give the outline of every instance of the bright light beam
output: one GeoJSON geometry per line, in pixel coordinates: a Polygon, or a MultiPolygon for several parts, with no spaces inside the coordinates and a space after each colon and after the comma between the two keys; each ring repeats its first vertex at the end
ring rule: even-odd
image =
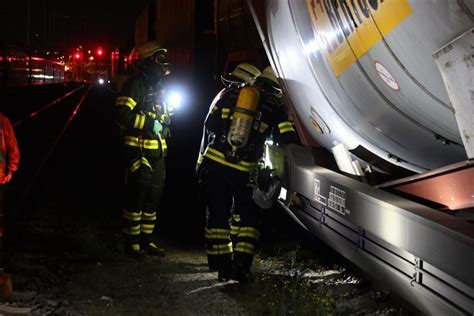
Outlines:
{"type": "Polygon", "coordinates": [[[172,109],[177,109],[181,106],[182,102],[182,95],[176,92],[171,92],[167,98],[167,102],[169,107],[172,109]]]}

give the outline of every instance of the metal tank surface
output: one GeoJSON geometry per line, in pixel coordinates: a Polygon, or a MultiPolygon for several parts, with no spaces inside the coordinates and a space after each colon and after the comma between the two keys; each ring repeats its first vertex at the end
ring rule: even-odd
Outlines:
{"type": "Polygon", "coordinates": [[[329,149],[341,144],[349,151],[362,148],[383,159],[415,172],[423,172],[458,162],[466,159],[466,153],[449,97],[433,55],[439,49],[473,27],[474,0],[352,0],[338,1],[316,0],[276,0],[267,2],[266,10],[268,38],[277,71],[295,108],[297,114],[311,134],[321,145],[329,149]]]}

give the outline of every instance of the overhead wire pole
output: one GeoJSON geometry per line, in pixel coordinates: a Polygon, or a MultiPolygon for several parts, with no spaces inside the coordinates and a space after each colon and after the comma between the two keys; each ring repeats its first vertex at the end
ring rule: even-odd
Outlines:
{"type": "Polygon", "coordinates": [[[27,26],[26,33],[27,31],[26,37],[26,41],[27,49],[29,49],[30,45],[30,0],[27,0],[27,26]]]}
{"type": "Polygon", "coordinates": [[[28,59],[29,63],[28,68],[28,85],[31,85],[32,81],[32,77],[31,58],[30,39],[30,25],[31,21],[30,14],[31,9],[30,7],[31,5],[30,0],[27,0],[27,35],[26,42],[28,59]]]}

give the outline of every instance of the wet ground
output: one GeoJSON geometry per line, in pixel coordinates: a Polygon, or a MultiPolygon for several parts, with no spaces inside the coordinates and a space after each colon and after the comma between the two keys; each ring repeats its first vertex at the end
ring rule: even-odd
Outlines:
{"type": "MultiPolygon", "coordinates": [[[[9,219],[15,224],[9,227],[11,257],[9,267],[15,292],[24,295],[2,302],[5,306],[29,308],[32,315],[346,315],[406,315],[413,314],[390,294],[365,281],[351,265],[329,249],[308,237],[279,209],[269,210],[264,216],[262,248],[255,261],[252,282],[248,284],[219,283],[215,274],[207,270],[203,239],[204,210],[197,197],[197,186],[192,175],[207,101],[202,104],[195,104],[176,116],[169,148],[165,197],[158,215],[159,232],[155,235],[168,254],[163,258],[148,257],[142,260],[130,259],[122,248],[120,229],[120,202],[122,173],[118,153],[118,129],[110,119],[109,111],[114,98],[113,92],[105,87],[92,87],[80,108],[76,107],[85,88],[66,101],[17,126],[16,130],[22,154],[21,169],[10,188],[9,219]]],[[[60,87],[46,91],[12,91],[6,99],[18,100],[16,109],[5,109],[14,122],[74,87],[60,87]]]]}

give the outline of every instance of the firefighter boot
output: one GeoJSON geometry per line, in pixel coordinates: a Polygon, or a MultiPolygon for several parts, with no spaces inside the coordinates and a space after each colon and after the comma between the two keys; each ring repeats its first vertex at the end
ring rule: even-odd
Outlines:
{"type": "Polygon", "coordinates": [[[210,272],[217,272],[219,270],[219,266],[217,260],[217,258],[215,258],[212,256],[208,256],[208,267],[210,272]]]}
{"type": "Polygon", "coordinates": [[[135,259],[139,259],[144,258],[146,254],[144,250],[140,249],[140,245],[138,244],[132,244],[126,246],[126,251],[131,257],[135,259]]]}
{"type": "Polygon", "coordinates": [[[162,248],[158,247],[155,243],[151,242],[144,242],[141,247],[147,255],[151,256],[155,256],[164,257],[165,255],[165,250],[162,248]]]}
{"type": "Polygon", "coordinates": [[[232,269],[228,269],[224,268],[218,270],[218,281],[221,282],[225,282],[229,281],[232,277],[232,269]]]}
{"type": "Polygon", "coordinates": [[[231,255],[223,255],[219,258],[218,277],[218,281],[221,282],[226,282],[230,280],[232,276],[232,270],[231,255]]]}
{"type": "Polygon", "coordinates": [[[232,274],[231,279],[238,281],[241,283],[249,283],[252,281],[251,268],[253,260],[253,255],[242,253],[234,253],[232,265],[232,274]]]}
{"type": "Polygon", "coordinates": [[[249,268],[240,267],[240,266],[233,265],[230,279],[237,281],[243,284],[246,284],[251,282],[252,280],[252,276],[249,268]]]}

